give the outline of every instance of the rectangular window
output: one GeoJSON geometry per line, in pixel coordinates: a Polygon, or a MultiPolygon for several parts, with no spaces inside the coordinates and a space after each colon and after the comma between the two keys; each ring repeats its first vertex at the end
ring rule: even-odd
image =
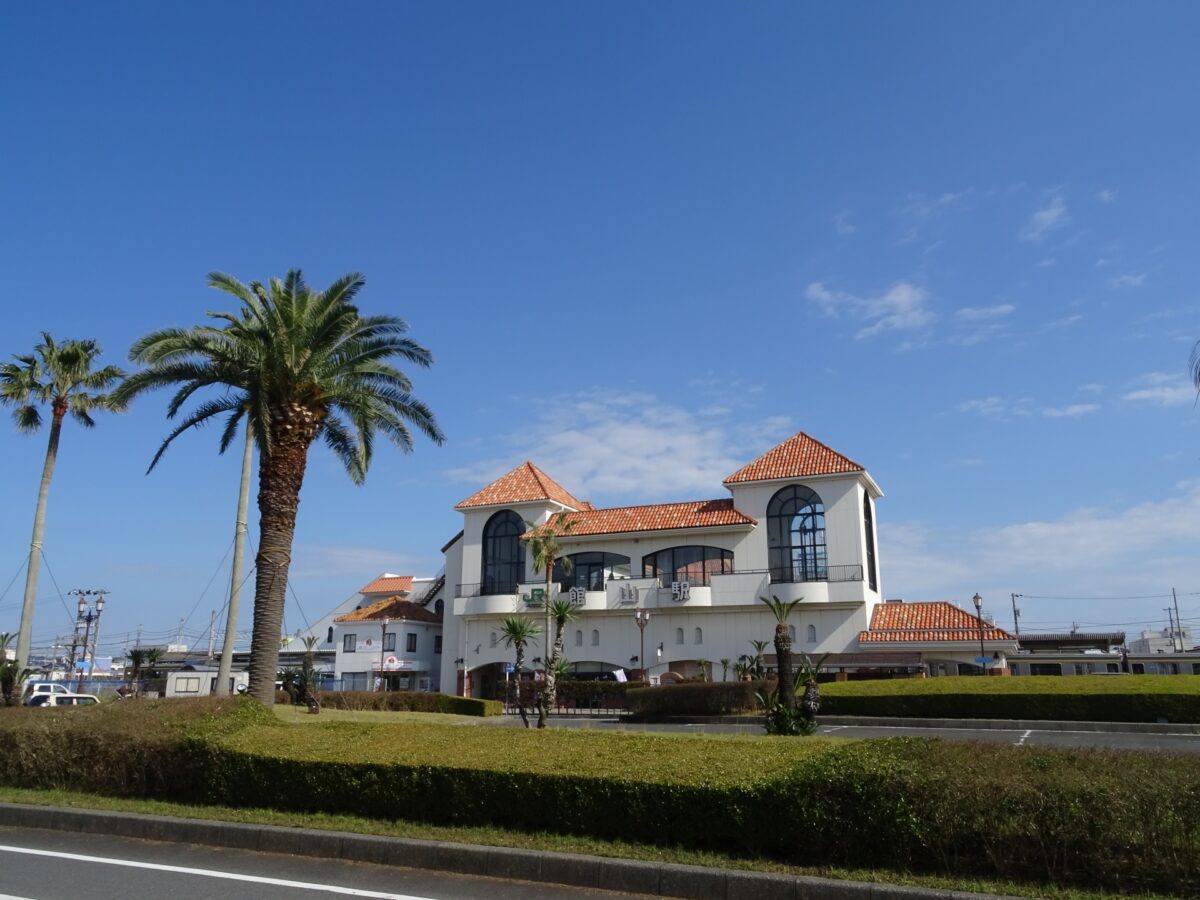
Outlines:
{"type": "Polygon", "coordinates": [[[434,654],[442,654],[442,641],[443,639],[441,635],[436,635],[434,639],[434,654]]]}
{"type": "Polygon", "coordinates": [[[176,680],[176,693],[198,693],[200,689],[200,677],[181,677],[176,680]]]}
{"type": "Polygon", "coordinates": [[[346,691],[363,691],[367,690],[367,672],[354,672],[352,673],[343,673],[342,678],[342,689],[346,691]]]}
{"type": "Polygon", "coordinates": [[[346,634],[343,638],[343,652],[348,653],[356,652],[356,634],[346,634]]]}
{"type": "Polygon", "coordinates": [[[417,651],[417,635],[414,633],[410,633],[406,635],[406,652],[411,653],[417,651]]]}
{"type": "Polygon", "coordinates": [[[384,639],[384,652],[394,652],[396,647],[396,635],[393,631],[385,634],[384,639]]]}

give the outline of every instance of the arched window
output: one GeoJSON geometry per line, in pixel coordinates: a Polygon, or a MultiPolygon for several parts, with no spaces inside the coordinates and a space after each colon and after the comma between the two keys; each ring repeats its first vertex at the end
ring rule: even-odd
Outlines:
{"type": "Polygon", "coordinates": [[[703,633],[702,628],[696,627],[694,630],[694,644],[699,645],[703,644],[703,633]]]}
{"type": "Polygon", "coordinates": [[[555,581],[560,584],[563,591],[581,587],[590,591],[602,591],[607,581],[613,578],[628,578],[630,574],[630,557],[622,555],[604,552],[584,552],[569,555],[562,558],[570,561],[569,567],[562,566],[561,561],[555,565],[555,581]]]}
{"type": "Polygon", "coordinates": [[[482,591],[484,595],[514,593],[525,574],[525,547],[519,536],[525,531],[523,520],[512,510],[503,510],[492,516],[485,525],[482,537],[483,567],[482,591]]]}
{"type": "Polygon", "coordinates": [[[683,645],[685,641],[684,640],[684,629],[680,627],[675,629],[675,643],[678,645],[683,645]]]}
{"type": "Polygon", "coordinates": [[[498,634],[494,631],[490,633],[489,642],[489,647],[494,648],[498,645],[498,634]]]}
{"type": "Polygon", "coordinates": [[[665,549],[643,557],[643,577],[658,577],[663,585],[667,587],[674,581],[685,581],[695,585],[707,585],[711,575],[733,573],[733,552],[718,547],[691,545],[665,549]]]}
{"type": "Polygon", "coordinates": [[[583,634],[582,630],[576,630],[574,638],[574,645],[577,647],[583,647],[583,634]]]}
{"type": "Polygon", "coordinates": [[[439,599],[435,602],[435,606],[434,610],[436,615],[440,617],[444,614],[444,599],[439,599]]]}
{"type": "Polygon", "coordinates": [[[873,591],[878,591],[878,583],[875,554],[875,531],[873,517],[873,505],[869,494],[864,490],[863,511],[863,517],[865,529],[866,545],[866,557],[867,573],[869,588],[873,591]]]}
{"type": "Polygon", "coordinates": [[[331,625],[328,629],[326,643],[333,643],[333,633],[334,629],[331,625]]]}
{"type": "Polygon", "coordinates": [[[807,487],[793,485],[779,491],[772,498],[767,507],[770,577],[773,582],[802,582],[827,580],[828,574],[826,554],[824,508],[819,496],[807,487]]]}
{"type": "Polygon", "coordinates": [[[817,635],[815,625],[809,624],[806,630],[806,638],[808,643],[813,644],[817,642],[817,635]]]}
{"type": "Polygon", "coordinates": [[[597,629],[593,629],[591,633],[591,646],[598,647],[600,642],[600,634],[597,629]]]}

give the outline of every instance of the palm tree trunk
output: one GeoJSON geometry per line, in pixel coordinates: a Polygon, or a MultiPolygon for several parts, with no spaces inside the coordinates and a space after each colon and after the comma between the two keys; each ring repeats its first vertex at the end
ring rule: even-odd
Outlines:
{"type": "Polygon", "coordinates": [[[38,580],[42,555],[46,510],[49,490],[55,466],[60,440],[62,422],[68,407],[63,398],[55,398],[48,443],[39,490],[31,541],[26,580],[16,651],[16,662],[18,671],[25,669],[28,665],[34,610],[36,601],[38,580]]]}
{"type": "Polygon", "coordinates": [[[234,544],[231,581],[227,620],[218,672],[217,694],[232,693],[231,676],[232,659],[240,604],[241,583],[243,578],[245,545],[246,540],[253,443],[249,417],[247,417],[245,446],[242,465],[234,544]]]}
{"type": "Polygon", "coordinates": [[[774,642],[777,658],[778,680],[778,697],[781,704],[789,710],[794,710],[796,705],[792,660],[791,639],[786,623],[779,623],[776,627],[774,642]]]}
{"type": "Polygon", "coordinates": [[[524,667],[524,650],[525,646],[523,642],[516,642],[516,691],[515,695],[517,708],[522,721],[525,728],[529,729],[529,723],[522,694],[522,671],[524,667]]]}
{"type": "Polygon", "coordinates": [[[282,621],[299,498],[307,461],[307,452],[318,426],[314,418],[311,422],[303,417],[304,410],[273,412],[270,450],[261,453],[258,501],[260,517],[260,539],[256,562],[255,602],[249,674],[249,693],[266,706],[274,705],[282,621]]]}
{"type": "Polygon", "coordinates": [[[551,624],[551,596],[554,561],[552,557],[547,561],[546,570],[545,603],[545,629],[543,633],[544,655],[543,663],[545,673],[538,710],[538,717],[537,728],[546,728],[547,719],[554,702],[555,686],[555,677],[553,671],[553,665],[556,661],[550,644],[551,624]]]}

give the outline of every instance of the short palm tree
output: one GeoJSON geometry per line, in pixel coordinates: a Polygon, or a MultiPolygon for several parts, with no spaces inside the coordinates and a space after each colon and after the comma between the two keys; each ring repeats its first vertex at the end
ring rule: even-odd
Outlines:
{"type": "Polygon", "coordinates": [[[726,681],[728,672],[731,667],[731,660],[728,658],[722,658],[719,662],[722,668],[722,682],[726,681]]]}
{"type": "Polygon", "coordinates": [[[525,650],[529,642],[541,633],[538,625],[531,619],[525,616],[514,616],[504,619],[499,632],[507,646],[516,648],[516,704],[524,725],[528,728],[529,724],[521,691],[521,680],[524,663],[525,650]]]}
{"type": "Polygon", "coordinates": [[[148,650],[140,648],[135,648],[127,652],[129,664],[127,675],[127,682],[134,692],[136,694],[140,692],[140,680],[142,671],[146,664],[148,656],[148,650]]]}
{"type": "Polygon", "coordinates": [[[563,655],[564,632],[566,624],[576,618],[578,613],[577,606],[568,599],[560,598],[546,605],[554,627],[554,637],[549,657],[545,663],[545,682],[543,687],[538,719],[538,728],[544,728],[549,714],[556,704],[556,686],[563,655]]]}
{"type": "Polygon", "coordinates": [[[0,365],[0,402],[12,407],[17,427],[24,432],[35,432],[43,423],[40,407],[48,405],[50,409],[49,437],[37,500],[16,649],[18,667],[23,669],[28,662],[39,571],[41,563],[48,493],[56,463],[64,419],[69,414],[81,425],[90,428],[95,426],[92,412],[117,410],[118,404],[108,391],[124,377],[124,372],[115,366],[93,367],[103,350],[93,340],[66,340],[60,344],[43,331],[42,340],[31,354],[15,356],[13,361],[0,365]]]}
{"type": "Polygon", "coordinates": [[[425,368],[433,362],[430,352],[404,336],[408,326],[396,316],[362,316],[354,302],[365,281],[358,273],[347,274],[322,291],[310,289],[299,270],[292,270],[285,278],[247,285],[226,274],[210,274],[210,285],[242,301],[238,313],[209,313],[224,325],[166,329],[140,338],[131,349],[130,358],[149,367],[130,376],[118,394],[123,401],[145,391],[172,386],[178,388],[167,409],[173,418],[196,392],[215,386],[225,394],[200,403],[167,436],[151,464],[152,469],[172,441],[185,431],[221,416],[226,419],[219,446],[223,452],[232,442],[243,418],[247,418],[259,453],[258,502],[260,521],[248,692],[266,705],[273,705],[279,641],[297,512],[310,446],[320,438],[335,453],[356,485],[364,482],[378,431],[406,453],[414,447],[410,425],[440,445],[444,437],[429,407],[413,397],[410,379],[390,363],[394,357],[425,368]]]}
{"type": "Polygon", "coordinates": [[[752,662],[755,676],[761,679],[764,675],[764,653],[769,642],[758,640],[753,640],[749,642],[754,646],[755,654],[752,662]]]}
{"type": "Polygon", "coordinates": [[[15,637],[9,633],[0,633],[0,706],[16,706],[19,701],[17,687],[32,673],[19,665],[15,658],[9,659],[9,646],[15,637]]]}
{"type": "Polygon", "coordinates": [[[774,637],[774,644],[776,652],[778,676],[778,688],[780,701],[790,710],[795,708],[794,678],[792,660],[792,640],[787,620],[798,604],[802,601],[802,597],[792,601],[783,601],[774,596],[769,598],[760,596],[759,599],[767,605],[777,622],[774,637]]]}

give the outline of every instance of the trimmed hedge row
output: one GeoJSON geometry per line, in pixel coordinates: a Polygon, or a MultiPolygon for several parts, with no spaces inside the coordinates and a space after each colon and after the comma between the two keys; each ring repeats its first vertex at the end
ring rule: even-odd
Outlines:
{"type": "Polygon", "coordinates": [[[504,705],[498,701],[459,697],[439,693],[427,692],[393,691],[389,692],[321,692],[319,698],[322,708],[349,710],[398,711],[440,713],[482,717],[502,715],[504,705]]]}
{"type": "Polygon", "coordinates": [[[685,683],[639,688],[628,692],[626,696],[626,707],[632,715],[640,718],[653,719],[671,716],[702,716],[735,714],[751,712],[759,708],[754,693],[763,688],[763,682],[731,682],[685,683]]]}

